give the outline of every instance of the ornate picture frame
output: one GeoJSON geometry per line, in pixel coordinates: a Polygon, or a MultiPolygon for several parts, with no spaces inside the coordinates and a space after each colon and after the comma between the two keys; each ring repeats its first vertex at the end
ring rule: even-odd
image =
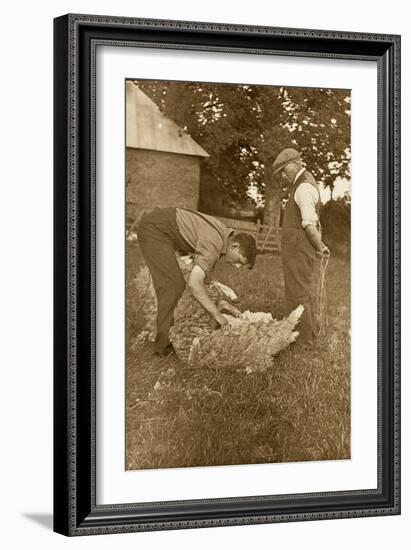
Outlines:
{"type": "Polygon", "coordinates": [[[68,536],[250,524],[400,514],[400,36],[389,35],[234,25],[70,14],[54,19],[54,311],[55,321],[54,344],[54,531],[68,536]],[[97,49],[104,44],[114,47],[174,49],[196,52],[219,52],[307,58],[342,59],[377,63],[377,93],[378,201],[378,297],[378,352],[377,417],[378,447],[377,488],[308,493],[241,495],[225,498],[140,502],[138,493],[134,503],[97,504],[96,497],[98,474],[96,464],[96,323],[99,311],[96,294],[96,244],[99,238],[96,223],[96,114],[97,49]]]}

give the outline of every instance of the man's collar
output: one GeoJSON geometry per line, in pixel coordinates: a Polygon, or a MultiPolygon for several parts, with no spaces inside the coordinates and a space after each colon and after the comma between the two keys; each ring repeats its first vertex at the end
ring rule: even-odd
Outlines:
{"type": "Polygon", "coordinates": [[[292,185],[294,185],[299,177],[304,173],[305,169],[305,167],[302,167],[297,173],[294,178],[292,185]]]}

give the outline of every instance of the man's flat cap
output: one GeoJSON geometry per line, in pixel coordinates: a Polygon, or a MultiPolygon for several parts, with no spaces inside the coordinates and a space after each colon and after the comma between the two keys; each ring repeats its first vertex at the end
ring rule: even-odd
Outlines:
{"type": "Polygon", "coordinates": [[[289,162],[294,161],[300,160],[300,153],[296,150],[292,148],[287,148],[282,151],[279,154],[276,158],[273,164],[273,174],[275,174],[282,170],[289,162]]]}

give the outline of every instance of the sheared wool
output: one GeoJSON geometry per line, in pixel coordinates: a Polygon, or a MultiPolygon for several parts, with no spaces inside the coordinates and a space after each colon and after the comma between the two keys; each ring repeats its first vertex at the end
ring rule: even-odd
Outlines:
{"type": "MultiPolygon", "coordinates": [[[[179,301],[174,312],[174,321],[173,325],[170,329],[169,336],[175,352],[179,359],[186,363],[188,362],[191,347],[194,339],[204,334],[208,334],[216,330],[217,325],[214,319],[192,295],[190,291],[186,289],[179,301]]],[[[210,297],[213,301],[217,300],[218,294],[215,288],[208,288],[207,290],[210,297]]]]}
{"type": "MultiPolygon", "coordinates": [[[[226,326],[218,328],[216,322],[193,296],[189,290],[185,290],[174,311],[174,322],[169,335],[176,354],[181,361],[199,367],[228,368],[244,369],[248,373],[266,370],[271,364],[274,356],[297,339],[298,333],[295,329],[303,312],[303,306],[299,306],[287,317],[281,320],[273,319],[271,313],[243,311],[242,313],[229,302],[236,301],[237,297],[233,290],[218,281],[206,281],[206,288],[210,297],[221,311],[229,311],[232,315],[225,315],[228,321],[226,326]]],[[[144,317],[144,326],[136,341],[140,342],[146,338],[154,342],[156,331],[155,327],[157,310],[157,302],[150,274],[147,267],[142,267],[136,277],[134,283],[137,290],[144,317]]],[[[184,277],[187,281],[194,262],[191,257],[182,257],[177,255],[177,260],[184,277]]]]}
{"type": "MultiPolygon", "coordinates": [[[[288,317],[278,321],[272,317],[271,313],[246,311],[241,313],[237,310],[234,316],[225,314],[228,324],[219,330],[215,321],[204,309],[187,289],[175,309],[174,318],[174,323],[170,331],[170,340],[179,359],[195,366],[245,369],[247,373],[266,370],[272,363],[273,356],[295,341],[299,333],[295,329],[303,312],[303,305],[296,308],[288,317]]],[[[206,286],[210,298],[216,303],[220,310],[230,309],[230,305],[221,298],[238,299],[232,290],[217,281],[211,281],[206,286]]],[[[186,278],[190,271],[190,261],[184,260],[184,267],[186,278]]]]}
{"type": "Polygon", "coordinates": [[[226,316],[230,323],[220,329],[199,334],[193,341],[189,354],[188,363],[199,367],[228,368],[244,369],[248,373],[263,371],[271,366],[273,357],[297,339],[299,333],[294,330],[303,312],[303,306],[298,306],[289,316],[279,321],[272,318],[271,314],[245,312],[237,318],[226,316]]]}

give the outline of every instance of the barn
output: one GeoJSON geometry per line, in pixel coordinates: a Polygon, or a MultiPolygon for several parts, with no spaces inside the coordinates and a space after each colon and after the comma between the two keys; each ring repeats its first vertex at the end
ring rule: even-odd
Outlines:
{"type": "Polygon", "coordinates": [[[148,211],[157,206],[163,207],[176,206],[193,209],[198,209],[200,186],[200,167],[202,159],[210,155],[182,129],[163,114],[157,106],[138,86],[134,81],[126,81],[126,198],[128,223],[132,223],[140,217],[143,211],[148,211]]]}

